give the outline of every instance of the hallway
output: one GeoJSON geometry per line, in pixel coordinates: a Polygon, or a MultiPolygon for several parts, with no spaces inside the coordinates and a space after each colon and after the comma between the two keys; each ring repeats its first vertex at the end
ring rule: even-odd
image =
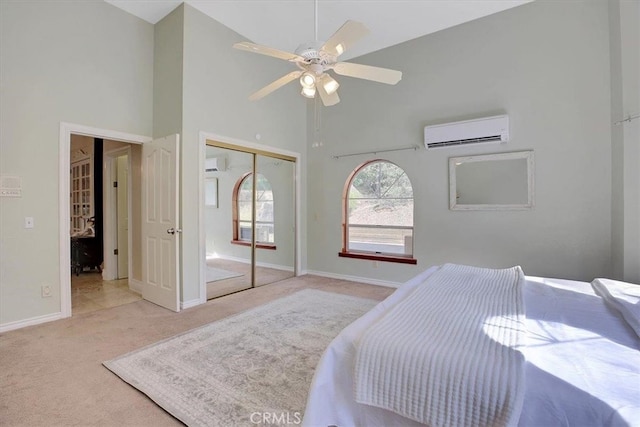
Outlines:
{"type": "Polygon", "coordinates": [[[72,315],[91,312],[134,302],[142,299],[141,295],[129,289],[128,279],[124,279],[107,281],[102,280],[101,273],[94,271],[81,272],[79,276],[72,275],[71,280],[72,306],[72,315]]]}

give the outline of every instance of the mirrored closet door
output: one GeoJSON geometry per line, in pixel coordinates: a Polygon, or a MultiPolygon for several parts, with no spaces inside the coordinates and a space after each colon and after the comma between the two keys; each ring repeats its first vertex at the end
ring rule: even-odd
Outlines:
{"type": "Polygon", "coordinates": [[[255,201],[256,215],[256,274],[255,287],[283,280],[295,276],[295,267],[295,163],[293,162],[261,155],[257,155],[256,173],[257,181],[255,201]]]}
{"type": "Polygon", "coordinates": [[[207,299],[264,285],[295,276],[295,159],[270,153],[213,141],[207,141],[205,165],[204,199],[204,216],[206,239],[206,265],[207,299]]]}

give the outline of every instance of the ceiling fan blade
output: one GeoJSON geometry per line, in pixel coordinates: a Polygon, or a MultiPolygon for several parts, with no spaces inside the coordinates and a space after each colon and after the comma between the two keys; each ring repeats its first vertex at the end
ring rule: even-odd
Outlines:
{"type": "Polygon", "coordinates": [[[340,99],[337,93],[337,90],[335,90],[331,93],[328,93],[324,85],[325,77],[329,76],[325,74],[324,76],[320,78],[319,83],[316,87],[324,106],[331,106],[336,104],[340,102],[340,99]]]}
{"type": "Polygon", "coordinates": [[[326,52],[337,57],[345,51],[350,48],[358,41],[365,36],[369,34],[369,29],[363,24],[359,22],[348,20],[325,42],[321,49],[326,52]]]}
{"type": "Polygon", "coordinates": [[[283,86],[292,81],[300,77],[303,71],[294,71],[278,79],[266,86],[252,94],[249,98],[249,100],[254,101],[260,99],[283,86]]]}
{"type": "Polygon", "coordinates": [[[233,47],[237,49],[255,53],[257,53],[277,58],[293,62],[300,61],[304,61],[304,58],[296,54],[283,51],[277,49],[248,42],[241,42],[233,44],[233,47]]]}
{"type": "Polygon", "coordinates": [[[387,84],[394,85],[400,81],[402,77],[402,72],[395,70],[347,62],[339,62],[334,65],[333,69],[336,74],[369,80],[387,84]]]}

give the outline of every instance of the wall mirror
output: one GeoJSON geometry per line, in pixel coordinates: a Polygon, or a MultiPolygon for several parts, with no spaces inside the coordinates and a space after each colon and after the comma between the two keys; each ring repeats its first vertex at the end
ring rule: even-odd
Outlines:
{"type": "Polygon", "coordinates": [[[533,208],[534,202],[534,158],[533,151],[506,153],[449,158],[450,204],[450,210],[528,210],[533,208]]]}

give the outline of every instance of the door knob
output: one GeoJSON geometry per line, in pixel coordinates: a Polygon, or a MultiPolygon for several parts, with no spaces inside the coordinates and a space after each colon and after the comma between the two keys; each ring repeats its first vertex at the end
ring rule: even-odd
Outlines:
{"type": "Polygon", "coordinates": [[[167,229],[167,233],[170,234],[180,233],[183,231],[180,229],[176,229],[172,227],[172,228],[167,229]]]}

